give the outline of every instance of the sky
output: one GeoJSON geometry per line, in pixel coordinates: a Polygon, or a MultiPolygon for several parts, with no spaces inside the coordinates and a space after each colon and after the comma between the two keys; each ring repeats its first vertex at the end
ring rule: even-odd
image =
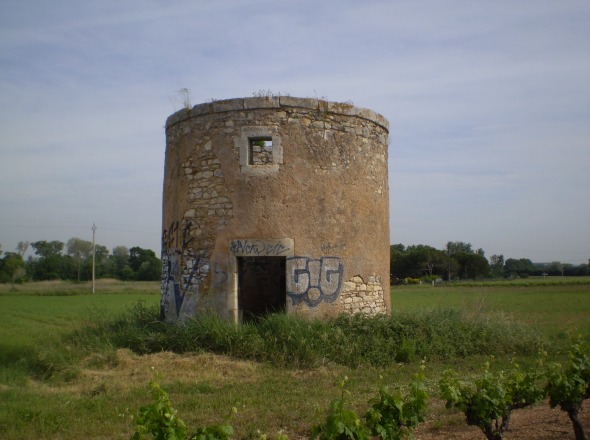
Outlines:
{"type": "Polygon", "coordinates": [[[250,97],[260,91],[347,102],[382,113],[389,121],[390,243],[425,244],[442,249],[448,241],[463,241],[506,258],[529,258],[534,262],[587,263],[590,256],[590,3],[586,0],[362,0],[185,0],[106,0],[91,2],[76,0],[0,0],[0,242],[3,251],[13,251],[19,241],[92,239],[92,224],[96,224],[96,242],[105,246],[138,246],[160,252],[162,194],[166,117],[182,108],[181,88],[190,89],[192,105],[216,99],[250,97]]]}

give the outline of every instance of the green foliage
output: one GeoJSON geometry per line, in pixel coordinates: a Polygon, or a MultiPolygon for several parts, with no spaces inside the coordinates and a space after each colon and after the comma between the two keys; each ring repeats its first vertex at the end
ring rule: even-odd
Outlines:
{"type": "Polygon", "coordinates": [[[14,286],[14,283],[18,282],[22,282],[26,274],[24,260],[23,262],[22,256],[16,253],[6,252],[4,256],[0,261],[0,282],[11,282],[14,286]]]}
{"type": "Polygon", "coordinates": [[[405,247],[400,244],[390,246],[390,272],[393,277],[404,279],[410,278],[417,279],[424,275],[433,276],[442,276],[448,268],[448,259],[445,252],[426,245],[417,245],[405,247]]]}
{"type": "Polygon", "coordinates": [[[162,266],[160,261],[152,250],[148,249],[144,249],[136,246],[129,249],[129,265],[136,275],[135,278],[141,281],[155,281],[160,279],[161,277],[162,266]]]}
{"type": "Polygon", "coordinates": [[[183,421],[176,416],[177,412],[171,405],[168,395],[160,386],[156,381],[151,381],[150,386],[153,402],[141,407],[136,421],[137,425],[136,430],[130,440],[140,440],[146,438],[146,435],[151,435],[154,440],[185,440],[187,436],[187,430],[183,421]]]}
{"type": "Polygon", "coordinates": [[[535,368],[528,369],[523,371],[517,363],[514,363],[511,371],[506,375],[506,386],[510,393],[509,410],[524,408],[533,404],[541,401],[545,398],[547,393],[543,384],[546,379],[543,367],[543,357],[547,355],[544,351],[535,368]]]}
{"type": "Polygon", "coordinates": [[[185,424],[177,415],[177,410],[172,407],[169,398],[168,393],[162,389],[158,382],[154,381],[150,381],[150,386],[153,402],[141,407],[136,421],[137,427],[135,433],[132,435],[131,440],[138,440],[145,439],[148,435],[155,440],[184,440],[188,438],[190,440],[229,440],[234,433],[234,428],[228,423],[231,416],[237,412],[235,407],[222,424],[198,428],[195,433],[187,437],[187,428],[185,424]]]}
{"type": "MultiPolygon", "coordinates": [[[[37,257],[29,257],[26,266],[28,277],[35,281],[63,279],[78,281],[90,280],[92,276],[92,242],[72,237],[66,244],[66,255],[63,254],[64,243],[59,241],[39,241],[31,244],[35,251],[37,257]]],[[[160,260],[152,250],[133,247],[130,250],[123,246],[115,246],[110,256],[108,249],[103,245],[95,244],[95,278],[116,278],[122,280],[153,281],[159,281],[161,277],[162,266],[160,260]]]]}
{"type": "Polygon", "coordinates": [[[341,391],[341,397],[333,401],[328,414],[324,423],[317,425],[312,428],[312,432],[311,439],[328,440],[367,440],[369,437],[369,431],[356,413],[352,410],[345,407],[345,395],[350,393],[346,390],[346,386],[348,379],[346,376],[339,384],[341,391]]]}
{"type": "Polygon", "coordinates": [[[537,369],[522,371],[518,365],[514,365],[512,371],[507,374],[501,371],[494,375],[489,368],[489,363],[485,363],[483,373],[472,382],[462,381],[454,370],[445,370],[439,384],[442,396],[448,408],[454,407],[465,413],[467,424],[479,427],[489,440],[502,439],[504,433],[508,428],[512,410],[529,406],[542,400],[545,395],[544,390],[540,383],[543,374],[537,369]]]}
{"type": "Polygon", "coordinates": [[[190,436],[190,440],[229,440],[234,433],[234,429],[228,422],[218,425],[214,425],[203,428],[199,428],[196,433],[190,436]]]}
{"type": "Polygon", "coordinates": [[[567,413],[573,425],[576,437],[576,439],[586,439],[585,434],[582,426],[578,418],[578,414],[582,406],[584,400],[590,398],[590,359],[581,340],[577,340],[572,345],[570,351],[568,364],[563,367],[556,363],[551,365],[547,375],[548,379],[547,390],[550,400],[550,406],[553,408],[559,405],[561,409],[567,413]]]}
{"type": "Polygon", "coordinates": [[[534,266],[531,260],[523,258],[517,259],[510,258],[505,261],[504,270],[504,276],[509,277],[525,277],[531,275],[534,271],[534,266]]]}
{"type": "Polygon", "coordinates": [[[425,421],[428,402],[428,396],[425,384],[424,364],[422,364],[420,372],[415,377],[410,385],[410,389],[408,395],[404,396],[398,391],[393,391],[387,386],[382,387],[379,391],[379,397],[369,401],[372,405],[365,418],[368,427],[371,431],[371,435],[379,437],[385,440],[397,440],[410,437],[414,429],[420,423],[425,421]]]}

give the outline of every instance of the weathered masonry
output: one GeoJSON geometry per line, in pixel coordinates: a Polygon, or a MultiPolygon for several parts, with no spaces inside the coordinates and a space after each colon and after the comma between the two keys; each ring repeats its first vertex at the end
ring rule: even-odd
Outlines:
{"type": "Polygon", "coordinates": [[[232,99],[202,104],[174,113],[166,121],[166,151],[163,200],[162,260],[163,264],[161,314],[168,321],[181,320],[209,309],[228,319],[241,321],[279,310],[315,318],[347,313],[382,314],[391,310],[388,290],[389,268],[389,222],[387,161],[388,121],[380,115],[348,104],[281,96],[232,99]]]}

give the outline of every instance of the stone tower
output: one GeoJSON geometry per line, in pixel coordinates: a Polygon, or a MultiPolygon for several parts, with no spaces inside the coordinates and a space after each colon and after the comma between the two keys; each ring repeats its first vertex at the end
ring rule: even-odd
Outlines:
{"type": "Polygon", "coordinates": [[[388,121],[379,114],[347,104],[304,98],[281,96],[223,100],[202,104],[176,112],[166,121],[166,151],[163,196],[162,260],[163,264],[161,314],[166,321],[174,321],[212,310],[226,319],[241,321],[276,311],[319,317],[348,313],[381,314],[390,311],[389,283],[388,121]]]}

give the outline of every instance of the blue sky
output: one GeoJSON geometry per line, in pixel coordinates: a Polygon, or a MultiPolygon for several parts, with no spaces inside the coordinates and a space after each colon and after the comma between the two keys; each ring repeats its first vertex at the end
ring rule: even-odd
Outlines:
{"type": "Polygon", "coordinates": [[[182,107],[176,89],[190,88],[193,104],[216,99],[251,96],[259,90],[352,103],[379,112],[390,120],[390,177],[391,243],[427,244],[440,248],[448,241],[467,241],[491,254],[537,261],[587,262],[590,257],[590,3],[586,1],[521,0],[517,1],[428,0],[420,1],[337,0],[287,2],[274,0],[156,1],[0,0],[0,242],[4,251],[13,250],[18,241],[92,239],[91,224],[97,222],[97,242],[108,247],[137,245],[160,252],[161,198],[165,136],[163,127],[167,116],[182,107]]]}

